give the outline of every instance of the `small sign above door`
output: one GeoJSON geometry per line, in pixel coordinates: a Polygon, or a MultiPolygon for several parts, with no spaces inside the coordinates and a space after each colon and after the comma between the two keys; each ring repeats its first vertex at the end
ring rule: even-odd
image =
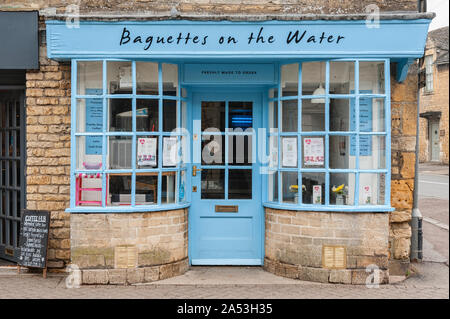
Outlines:
{"type": "Polygon", "coordinates": [[[183,84],[210,84],[214,83],[259,84],[276,84],[274,64],[229,64],[184,64],[184,75],[183,84]]]}

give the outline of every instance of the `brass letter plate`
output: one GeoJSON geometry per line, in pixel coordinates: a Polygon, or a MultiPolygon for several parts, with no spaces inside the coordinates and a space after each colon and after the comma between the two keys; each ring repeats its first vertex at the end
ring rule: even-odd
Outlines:
{"type": "Polygon", "coordinates": [[[215,205],[215,212],[220,212],[237,213],[238,211],[238,206],[236,205],[215,205]]]}

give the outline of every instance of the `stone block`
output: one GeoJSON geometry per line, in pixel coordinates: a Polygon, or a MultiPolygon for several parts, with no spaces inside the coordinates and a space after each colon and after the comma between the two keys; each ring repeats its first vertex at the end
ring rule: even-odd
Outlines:
{"type": "Polygon", "coordinates": [[[374,281],[377,277],[378,281],[378,284],[388,284],[389,282],[389,272],[388,270],[384,270],[378,269],[379,270],[371,270],[367,272],[366,273],[366,269],[354,269],[356,270],[352,270],[352,280],[351,284],[357,285],[376,284],[374,281]],[[379,272],[378,273],[378,279],[376,273],[375,275],[375,271],[379,272]]]}
{"type": "Polygon", "coordinates": [[[408,222],[410,221],[412,216],[412,212],[409,210],[395,210],[397,211],[390,212],[390,216],[389,219],[390,223],[399,223],[408,222]]]}
{"type": "Polygon", "coordinates": [[[160,266],[160,272],[159,279],[161,280],[173,277],[174,276],[178,274],[174,273],[174,266],[171,262],[171,264],[165,264],[160,266]]]}
{"type": "Polygon", "coordinates": [[[127,283],[127,270],[125,269],[108,269],[109,283],[110,284],[123,285],[127,283]]]}
{"type": "Polygon", "coordinates": [[[142,283],[144,282],[145,272],[144,268],[134,268],[132,269],[126,269],[126,273],[127,281],[128,284],[142,283]]]}
{"type": "Polygon", "coordinates": [[[159,280],[159,266],[155,266],[153,267],[145,267],[144,276],[144,282],[151,282],[159,280]]]}
{"type": "Polygon", "coordinates": [[[308,281],[327,283],[329,282],[329,278],[330,270],[321,268],[305,267],[299,267],[299,275],[298,279],[308,281]]]}
{"type": "Polygon", "coordinates": [[[82,270],[82,283],[85,284],[108,284],[109,280],[108,270],[104,269],[95,269],[91,270],[82,270]]]}
{"type": "Polygon", "coordinates": [[[331,270],[330,269],[329,278],[329,282],[331,283],[344,284],[351,284],[352,282],[352,271],[348,269],[343,269],[341,270],[335,269],[331,270]]]}

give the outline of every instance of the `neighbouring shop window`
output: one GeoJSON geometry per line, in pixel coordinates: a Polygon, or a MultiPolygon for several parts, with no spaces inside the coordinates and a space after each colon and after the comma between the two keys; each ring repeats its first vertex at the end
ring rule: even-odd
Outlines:
{"type": "Polygon", "coordinates": [[[74,101],[75,115],[72,119],[75,129],[72,142],[74,161],[72,172],[72,197],[71,207],[117,207],[134,207],[148,205],[152,207],[170,204],[180,204],[186,202],[186,170],[182,145],[185,135],[181,127],[186,125],[185,97],[181,97],[177,65],[153,62],[117,61],[73,61],[76,78],[76,85],[74,101]]]}
{"type": "Polygon", "coordinates": [[[390,168],[388,146],[390,142],[389,119],[386,94],[389,90],[385,79],[389,77],[389,60],[373,61],[352,60],[354,61],[316,61],[287,64],[280,66],[280,87],[269,89],[268,120],[268,148],[269,158],[267,184],[268,201],[280,205],[317,209],[345,207],[349,209],[365,206],[389,206],[390,168]]]}

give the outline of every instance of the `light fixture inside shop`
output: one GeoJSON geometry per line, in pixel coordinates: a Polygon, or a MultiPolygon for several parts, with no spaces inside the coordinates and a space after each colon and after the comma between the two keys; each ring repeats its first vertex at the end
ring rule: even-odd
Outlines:
{"type": "MultiPolygon", "coordinates": [[[[322,86],[322,63],[324,62],[320,62],[320,83],[318,88],[313,92],[313,96],[325,95],[325,90],[322,86]]],[[[311,98],[311,103],[317,104],[322,103],[324,104],[325,102],[325,98],[313,98],[312,100],[311,98]]]]}

